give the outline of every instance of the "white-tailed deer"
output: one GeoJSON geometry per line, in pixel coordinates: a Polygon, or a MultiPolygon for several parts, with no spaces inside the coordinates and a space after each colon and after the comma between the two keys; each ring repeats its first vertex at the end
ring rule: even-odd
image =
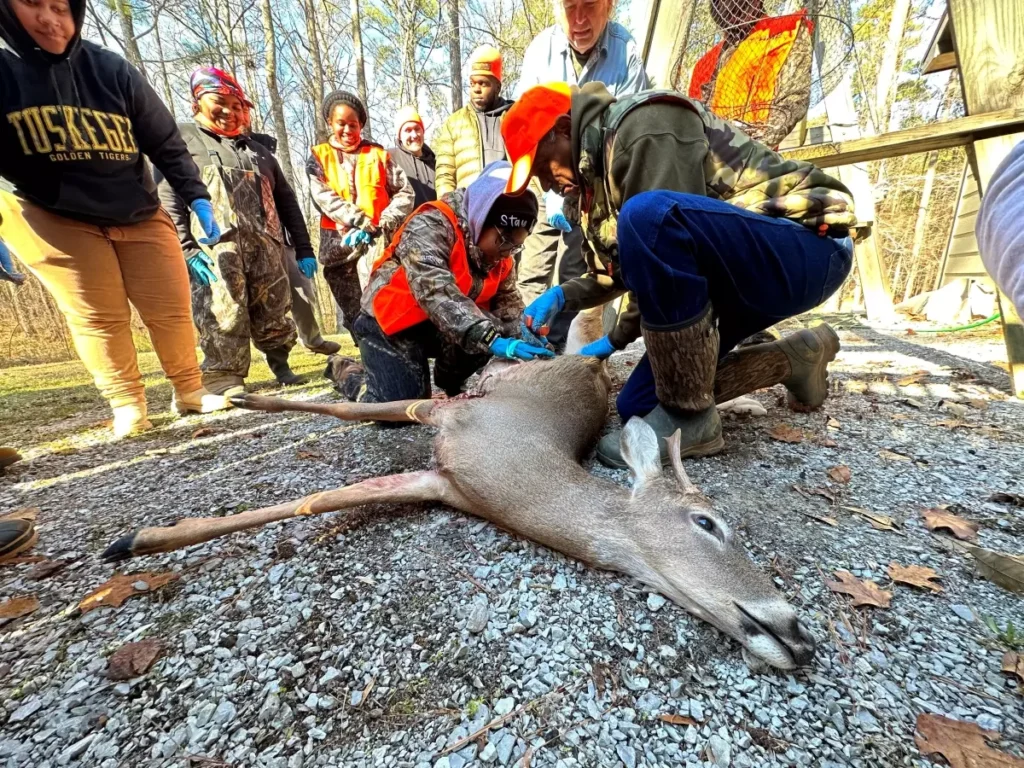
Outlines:
{"type": "Polygon", "coordinates": [[[275,506],[217,518],[186,518],[167,528],[144,528],[113,543],[103,555],[109,561],[171,550],[276,521],[376,503],[443,502],[592,566],[629,574],[739,641],[749,653],[776,667],[787,670],[810,662],[814,642],[782,595],[736,544],[728,527],[686,475],[674,437],[670,472],[663,473],[655,434],[641,419],[631,419],[623,433],[623,452],[633,476],[632,491],[590,474],[580,465],[602,430],[607,413],[610,381],[603,363],[593,358],[571,355],[499,369],[482,378],[477,396],[380,404],[299,402],[249,395],[237,399],[236,406],[270,412],[301,411],[344,419],[427,423],[439,429],[434,450],[437,469],[376,478],[275,506]]]}

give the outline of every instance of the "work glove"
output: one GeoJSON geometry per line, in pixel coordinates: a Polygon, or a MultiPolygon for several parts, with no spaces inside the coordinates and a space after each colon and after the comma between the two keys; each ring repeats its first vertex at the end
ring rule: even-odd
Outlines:
{"type": "Polygon", "coordinates": [[[537,337],[546,337],[550,329],[549,325],[554,318],[565,306],[565,299],[564,294],[560,286],[555,286],[544,293],[536,299],[524,310],[522,324],[524,331],[523,335],[529,337],[529,333],[537,337]]]}
{"type": "Polygon", "coordinates": [[[191,273],[197,282],[203,285],[209,285],[213,282],[217,282],[218,278],[212,269],[213,265],[213,261],[207,254],[200,252],[200,253],[187,259],[186,263],[191,273]]]}
{"type": "Polygon", "coordinates": [[[372,241],[371,235],[360,229],[351,228],[342,237],[341,241],[343,246],[353,249],[361,245],[369,245],[372,241]]]}
{"type": "Polygon", "coordinates": [[[196,215],[202,228],[208,237],[197,240],[201,245],[210,246],[216,245],[219,241],[221,237],[221,230],[215,219],[213,206],[209,200],[202,198],[198,198],[192,202],[190,208],[196,215]]]}
{"type": "Polygon", "coordinates": [[[316,273],[318,268],[317,261],[314,257],[307,257],[298,258],[298,266],[301,273],[308,279],[312,279],[316,273]]]}
{"type": "Polygon", "coordinates": [[[547,220],[549,225],[567,233],[572,231],[572,227],[570,223],[563,213],[564,198],[552,192],[545,193],[545,205],[547,213],[547,220]]]}
{"type": "Polygon", "coordinates": [[[0,280],[8,281],[20,286],[26,280],[25,275],[14,271],[12,253],[6,244],[0,239],[0,280]]]}
{"type": "Polygon", "coordinates": [[[586,345],[580,349],[579,354],[585,356],[593,356],[602,360],[608,358],[616,349],[612,345],[607,335],[598,340],[586,345]]]}
{"type": "Polygon", "coordinates": [[[553,358],[555,353],[542,347],[534,346],[520,340],[501,337],[496,337],[489,346],[495,356],[509,359],[532,360],[539,357],[553,358]]]}

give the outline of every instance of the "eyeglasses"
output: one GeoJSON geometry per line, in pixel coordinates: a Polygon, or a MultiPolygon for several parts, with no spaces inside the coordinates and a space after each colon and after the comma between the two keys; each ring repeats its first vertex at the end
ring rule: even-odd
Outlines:
{"type": "Polygon", "coordinates": [[[514,257],[519,255],[525,250],[525,244],[517,244],[506,239],[503,231],[498,228],[497,233],[499,242],[498,245],[498,250],[500,254],[514,257]]]}

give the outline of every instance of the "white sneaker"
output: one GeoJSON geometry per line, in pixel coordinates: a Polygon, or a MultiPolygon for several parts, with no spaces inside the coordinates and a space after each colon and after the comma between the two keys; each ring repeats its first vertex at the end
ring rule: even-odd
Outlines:
{"type": "Polygon", "coordinates": [[[121,406],[112,408],[113,416],[113,422],[112,426],[115,438],[121,438],[154,428],[152,424],[147,417],[147,408],[146,403],[121,406]]]}

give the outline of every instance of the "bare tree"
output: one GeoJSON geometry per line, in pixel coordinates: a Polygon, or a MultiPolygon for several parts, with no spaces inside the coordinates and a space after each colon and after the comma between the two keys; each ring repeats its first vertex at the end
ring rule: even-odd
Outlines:
{"type": "MultiPolygon", "coordinates": [[[[353,48],[355,63],[358,95],[364,105],[368,105],[368,98],[364,64],[364,57],[361,28],[362,24],[359,0],[351,0],[351,15],[353,48]]],[[[364,130],[370,136],[370,122],[368,117],[364,130]]]]}
{"type": "Polygon", "coordinates": [[[292,169],[287,129],[284,117],[284,110],[277,80],[277,63],[276,40],[273,16],[272,16],[270,0],[261,0],[262,15],[265,43],[265,62],[266,82],[268,94],[271,104],[271,111],[273,118],[280,149],[278,153],[283,173],[288,181],[292,184],[294,176],[292,169]]]}
{"type": "Polygon", "coordinates": [[[113,7],[116,11],[121,29],[121,41],[126,57],[145,77],[147,75],[135,32],[133,10],[129,0],[111,0],[113,7]]]}
{"type": "Polygon", "coordinates": [[[459,0],[448,0],[448,33],[449,37],[448,44],[451,81],[451,107],[453,113],[463,107],[462,90],[461,55],[461,40],[459,10],[459,0]]]}

